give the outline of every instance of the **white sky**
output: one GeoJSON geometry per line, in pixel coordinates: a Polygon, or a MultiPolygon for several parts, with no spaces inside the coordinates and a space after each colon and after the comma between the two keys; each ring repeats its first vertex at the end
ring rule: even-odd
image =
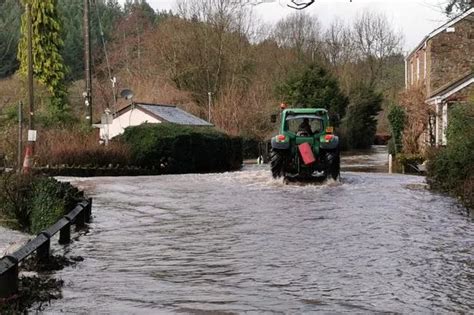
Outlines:
{"type": "MultiPolygon", "coordinates": [[[[350,22],[357,14],[366,9],[378,12],[382,12],[391,20],[392,24],[396,30],[400,30],[404,36],[404,47],[405,51],[410,51],[429,33],[437,27],[444,23],[448,19],[441,12],[443,5],[448,0],[351,0],[316,0],[314,4],[304,11],[317,16],[324,28],[328,26],[334,18],[338,17],[345,21],[350,22]]],[[[255,11],[262,21],[266,23],[274,23],[283,17],[295,11],[295,10],[287,7],[288,0],[248,0],[250,3],[258,1],[263,2],[268,2],[253,6],[255,11]]],[[[176,0],[146,0],[155,9],[164,10],[173,10],[176,5],[176,0]]],[[[307,1],[305,0],[295,0],[298,1],[307,1]]]]}

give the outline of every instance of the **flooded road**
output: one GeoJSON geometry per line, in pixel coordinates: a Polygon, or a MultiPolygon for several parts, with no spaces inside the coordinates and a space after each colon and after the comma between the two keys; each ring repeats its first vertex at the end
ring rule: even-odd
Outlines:
{"type": "Polygon", "coordinates": [[[88,231],[69,247],[61,248],[67,255],[82,256],[86,260],[55,274],[65,281],[62,300],[53,301],[44,311],[54,313],[171,313],[204,314],[216,312],[239,313],[376,313],[385,312],[408,313],[425,313],[472,312],[474,308],[474,235],[473,222],[453,200],[424,190],[424,177],[367,173],[342,172],[342,182],[319,185],[287,185],[271,178],[268,166],[246,166],[242,172],[205,175],[188,175],[124,178],[96,178],[75,180],[94,198],[93,221],[88,231]]]}

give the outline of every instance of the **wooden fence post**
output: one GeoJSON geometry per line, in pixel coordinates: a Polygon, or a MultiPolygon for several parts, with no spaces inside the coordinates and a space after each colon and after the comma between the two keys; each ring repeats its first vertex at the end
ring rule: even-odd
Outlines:
{"type": "Polygon", "coordinates": [[[50,254],[50,239],[48,238],[49,239],[40,246],[38,248],[36,252],[37,257],[40,262],[46,262],[49,260],[50,254]]]}
{"type": "Polygon", "coordinates": [[[92,210],[92,198],[88,198],[88,204],[85,210],[86,211],[85,216],[85,221],[86,223],[90,223],[91,222],[92,210]]]}
{"type": "Polygon", "coordinates": [[[66,244],[70,243],[71,237],[71,226],[70,221],[68,224],[63,227],[60,231],[59,244],[66,244]]]}
{"type": "Polygon", "coordinates": [[[0,275],[0,298],[7,298],[17,293],[19,288],[18,269],[18,261],[13,257],[5,256],[0,263],[0,267],[12,266],[7,271],[0,275]]]}

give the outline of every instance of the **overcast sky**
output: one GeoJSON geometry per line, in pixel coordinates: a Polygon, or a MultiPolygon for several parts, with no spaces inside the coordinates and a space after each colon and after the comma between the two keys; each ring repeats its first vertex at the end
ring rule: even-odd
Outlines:
{"type": "MultiPolygon", "coordinates": [[[[448,19],[441,13],[441,9],[446,0],[351,0],[316,0],[314,4],[306,9],[305,11],[318,17],[324,27],[328,26],[334,18],[338,17],[346,21],[351,21],[357,14],[366,9],[379,12],[383,12],[390,20],[396,30],[400,30],[404,36],[404,47],[405,51],[412,50],[424,37],[438,26],[444,23],[448,19]]],[[[295,10],[287,7],[288,0],[249,0],[249,3],[262,2],[267,2],[255,6],[249,5],[253,7],[260,19],[266,23],[274,23],[283,17],[295,11],[295,10]]],[[[176,0],[146,0],[155,9],[163,10],[174,9],[176,5],[176,0]]]]}

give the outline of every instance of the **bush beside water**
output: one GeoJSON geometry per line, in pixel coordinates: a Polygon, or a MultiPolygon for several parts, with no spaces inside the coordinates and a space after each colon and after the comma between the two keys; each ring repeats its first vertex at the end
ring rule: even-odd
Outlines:
{"type": "Polygon", "coordinates": [[[448,145],[444,148],[431,152],[429,159],[428,170],[428,182],[432,188],[449,193],[462,199],[470,208],[474,208],[474,103],[468,104],[455,104],[448,114],[450,118],[448,127],[447,136],[448,145]]]}
{"type": "Polygon", "coordinates": [[[83,193],[68,183],[63,183],[51,178],[40,176],[34,176],[11,174],[5,174],[0,176],[0,216],[5,223],[10,227],[18,229],[31,234],[36,234],[54,224],[64,215],[74,208],[74,206],[84,198],[83,193]]]}
{"type": "Polygon", "coordinates": [[[194,127],[163,123],[161,124],[145,124],[127,128],[119,140],[128,145],[131,151],[131,159],[135,166],[150,168],[159,168],[161,172],[166,174],[216,172],[240,169],[242,162],[242,140],[237,137],[232,137],[213,128],[205,127],[194,127]]]}

